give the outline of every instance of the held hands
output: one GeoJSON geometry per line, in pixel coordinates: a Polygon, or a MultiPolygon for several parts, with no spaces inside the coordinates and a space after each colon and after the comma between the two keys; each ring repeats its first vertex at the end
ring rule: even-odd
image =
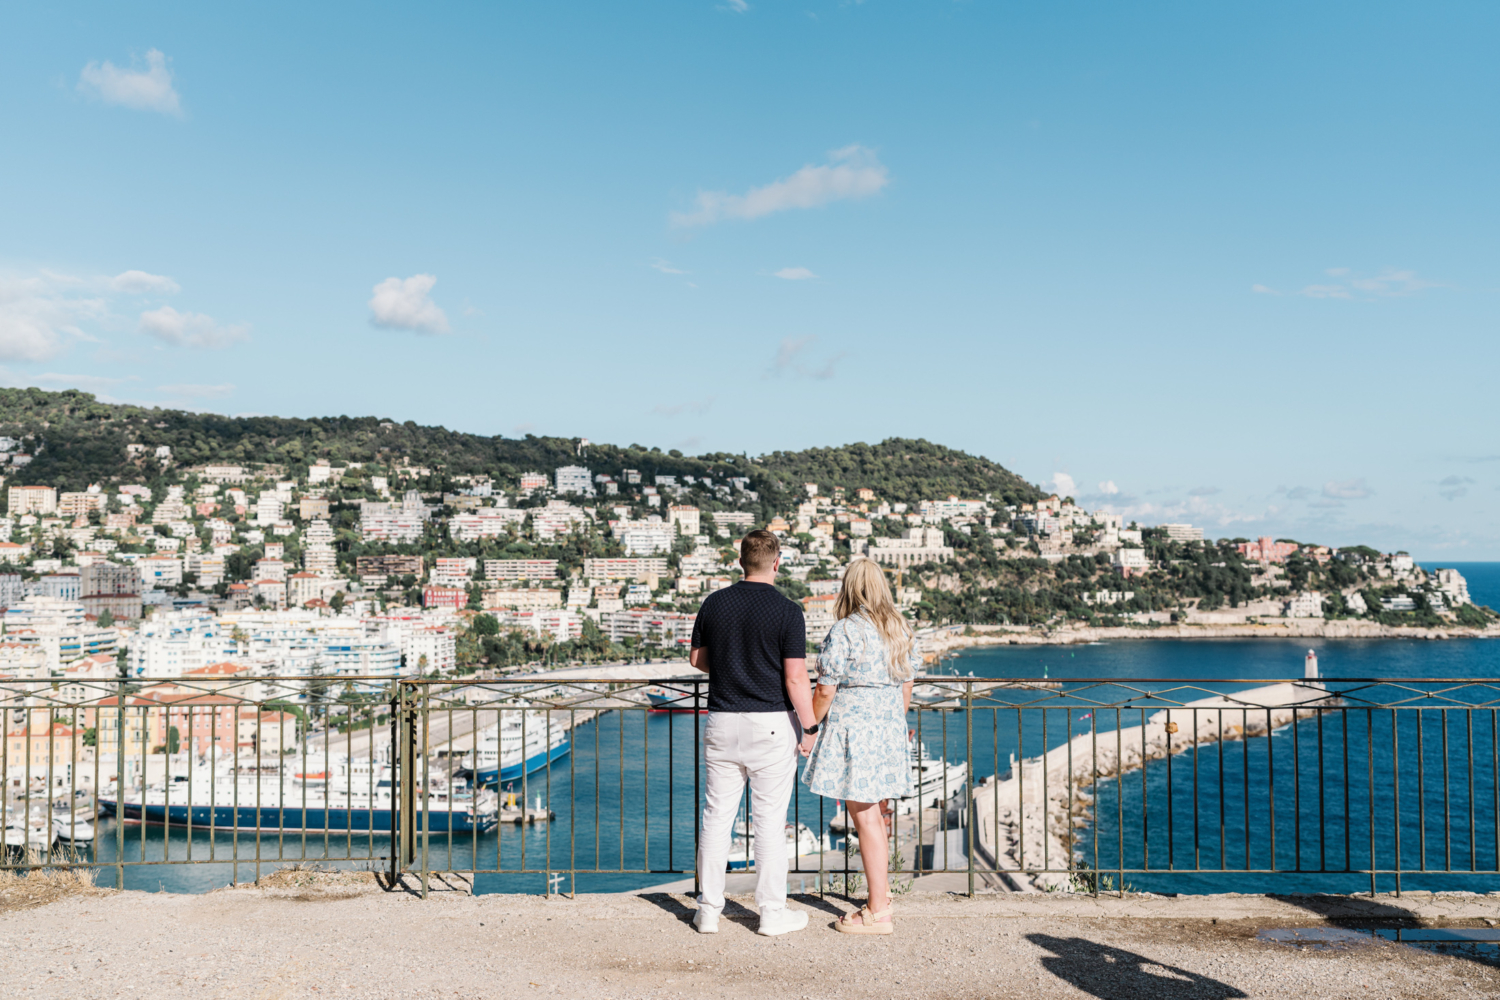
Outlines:
{"type": "Polygon", "coordinates": [[[806,757],[810,754],[816,742],[817,738],[815,734],[805,732],[799,745],[799,751],[802,756],[806,757]]]}

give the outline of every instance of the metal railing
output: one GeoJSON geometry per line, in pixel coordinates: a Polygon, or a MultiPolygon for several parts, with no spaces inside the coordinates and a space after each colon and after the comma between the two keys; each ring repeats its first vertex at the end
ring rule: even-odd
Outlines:
{"type": "MultiPolygon", "coordinates": [[[[166,680],[2,681],[5,869],[85,866],[113,872],[115,885],[203,889],[294,862],[413,875],[426,893],[432,876],[456,871],[501,890],[625,889],[695,875],[707,679],[700,676],[644,681],[564,677],[446,680],[201,677],[166,680]]],[[[909,720],[919,796],[891,804],[892,871],[949,890],[1373,891],[1411,887],[1500,888],[1500,680],[1003,680],[919,677],[909,720]]],[[[861,870],[841,804],[813,796],[799,783],[788,815],[792,889],[851,890],[861,870]]],[[[731,867],[752,867],[748,811],[731,854],[731,867]]]]}

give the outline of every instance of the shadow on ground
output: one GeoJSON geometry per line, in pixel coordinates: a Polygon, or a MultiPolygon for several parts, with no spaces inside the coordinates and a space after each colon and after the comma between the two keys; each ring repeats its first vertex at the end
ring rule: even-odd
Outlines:
{"type": "Polygon", "coordinates": [[[1135,1000],[1140,997],[1166,998],[1170,1000],[1226,1000],[1249,997],[1247,993],[1228,984],[1178,968],[1164,965],[1141,955],[1080,938],[1063,938],[1042,934],[1029,934],[1026,939],[1053,954],[1041,959],[1041,963],[1049,972],[1084,992],[1104,1000],[1135,1000]]]}

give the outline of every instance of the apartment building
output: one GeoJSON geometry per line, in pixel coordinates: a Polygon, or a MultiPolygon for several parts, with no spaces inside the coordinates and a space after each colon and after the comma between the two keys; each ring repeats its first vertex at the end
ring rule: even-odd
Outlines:
{"type": "Polygon", "coordinates": [[[11,516],[29,514],[53,514],[57,512],[58,504],[58,493],[56,488],[44,486],[13,486],[8,489],[8,511],[11,516]]]}

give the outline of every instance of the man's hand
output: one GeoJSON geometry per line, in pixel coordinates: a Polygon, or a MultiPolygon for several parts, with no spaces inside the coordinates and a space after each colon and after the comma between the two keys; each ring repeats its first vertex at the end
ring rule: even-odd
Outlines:
{"type": "Polygon", "coordinates": [[[810,754],[816,742],[817,738],[816,734],[804,733],[799,748],[801,755],[805,757],[810,754]]]}

